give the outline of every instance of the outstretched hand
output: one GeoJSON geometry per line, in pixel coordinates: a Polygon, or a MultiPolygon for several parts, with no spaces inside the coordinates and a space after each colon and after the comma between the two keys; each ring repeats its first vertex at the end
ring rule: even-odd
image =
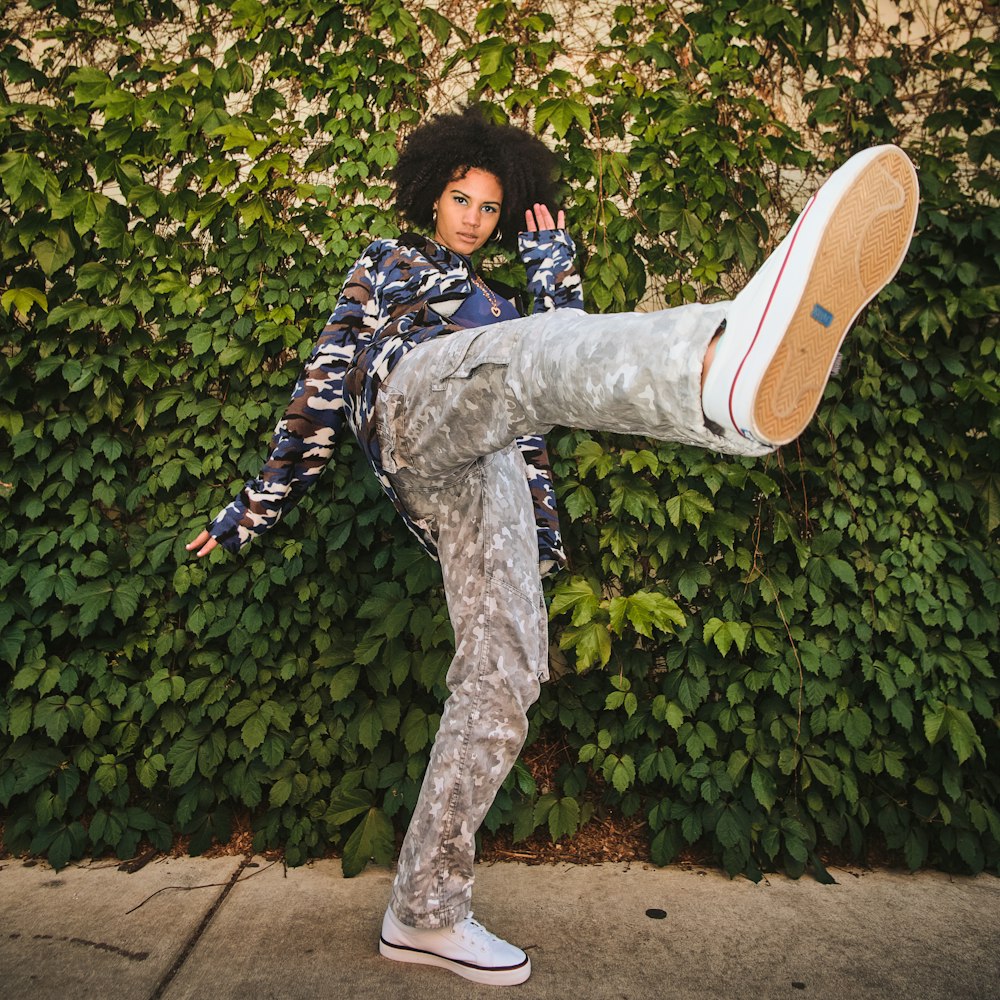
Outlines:
{"type": "Polygon", "coordinates": [[[559,210],[555,221],[547,205],[536,203],[533,208],[525,211],[526,231],[531,232],[554,229],[565,229],[565,214],[563,210],[559,210]]]}
{"type": "Polygon", "coordinates": [[[217,547],[218,541],[212,536],[208,530],[204,530],[185,546],[187,551],[191,551],[197,549],[196,555],[200,558],[206,556],[217,547]]]}

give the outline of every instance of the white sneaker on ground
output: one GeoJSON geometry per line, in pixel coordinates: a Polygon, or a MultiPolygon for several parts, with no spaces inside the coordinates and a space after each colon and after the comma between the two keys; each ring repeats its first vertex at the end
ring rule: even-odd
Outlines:
{"type": "Polygon", "coordinates": [[[892,279],[901,264],[912,237],[918,202],[917,173],[904,151],[887,144],[859,152],[833,174],[808,203],[787,236],[732,303],[704,384],[702,406],[707,418],[761,444],[777,446],[797,438],[814,415],[845,336],[863,307],[892,279]]]}
{"type": "Polygon", "coordinates": [[[452,927],[437,929],[416,928],[402,924],[388,907],[382,925],[379,950],[383,956],[395,960],[445,968],[468,980],[487,985],[517,985],[527,980],[531,972],[530,960],[525,952],[491,933],[469,915],[452,927]]]}

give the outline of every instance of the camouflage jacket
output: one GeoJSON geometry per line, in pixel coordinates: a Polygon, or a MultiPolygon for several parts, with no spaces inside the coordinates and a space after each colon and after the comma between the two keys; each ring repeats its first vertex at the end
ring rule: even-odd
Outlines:
{"type": "MultiPolygon", "coordinates": [[[[353,266],[333,312],[316,343],[293,392],[291,401],[271,440],[269,456],[258,477],[247,482],[234,501],[220,512],[210,527],[211,534],[227,549],[235,552],[278,522],[299,500],[328,462],[345,415],[380,483],[406,523],[430,554],[436,557],[433,541],[415,525],[396,495],[381,465],[373,411],[379,386],[405,354],[425,341],[461,329],[448,320],[475,288],[467,260],[426,237],[406,234],[372,243],[353,266]]],[[[575,245],[566,230],[547,230],[519,235],[519,250],[526,267],[531,312],[583,307],[580,279],[574,267],[575,245]]],[[[542,437],[520,439],[535,506],[540,561],[545,572],[565,564],[551,472],[542,437]]]]}

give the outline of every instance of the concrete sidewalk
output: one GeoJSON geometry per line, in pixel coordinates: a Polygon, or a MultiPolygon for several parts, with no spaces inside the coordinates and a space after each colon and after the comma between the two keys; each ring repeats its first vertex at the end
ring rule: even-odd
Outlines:
{"type": "Polygon", "coordinates": [[[392,876],[383,868],[346,881],[336,860],[292,870],[264,860],[162,858],[129,875],[110,862],[75,865],[60,872],[15,860],[0,862],[0,999],[5,1000],[115,1000],[379,998],[458,998],[496,996],[610,1000],[756,998],[917,998],[921,1000],[998,1000],[1000,996],[1000,880],[991,877],[957,878],[937,873],[908,874],[831,869],[838,885],[774,877],[758,885],[714,872],[631,864],[533,866],[511,863],[477,866],[476,917],[529,952],[534,974],[523,987],[478,987],[447,972],[390,962],[377,955],[376,944],[392,876]]]}

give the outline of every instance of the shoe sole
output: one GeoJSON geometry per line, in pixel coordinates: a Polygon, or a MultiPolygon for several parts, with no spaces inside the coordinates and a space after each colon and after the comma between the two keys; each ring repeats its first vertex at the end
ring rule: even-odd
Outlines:
{"type": "MultiPolygon", "coordinates": [[[[760,381],[752,407],[755,435],[776,445],[788,443],[803,431],[816,411],[842,343],[859,313],[897,273],[912,237],[918,202],[917,172],[904,152],[889,146],[862,169],[836,207],[824,233],[797,306],[781,342],[760,381]]],[[[777,278],[772,295],[778,294],[785,268],[777,278]]],[[[794,255],[794,244],[787,257],[794,255]]]]}
{"type": "Polygon", "coordinates": [[[500,968],[488,968],[457,960],[450,959],[435,953],[407,946],[394,944],[380,937],[379,951],[382,956],[392,960],[441,968],[446,969],[466,979],[479,984],[500,986],[521,984],[527,980],[531,973],[530,959],[526,956],[524,962],[518,965],[500,968]]]}

